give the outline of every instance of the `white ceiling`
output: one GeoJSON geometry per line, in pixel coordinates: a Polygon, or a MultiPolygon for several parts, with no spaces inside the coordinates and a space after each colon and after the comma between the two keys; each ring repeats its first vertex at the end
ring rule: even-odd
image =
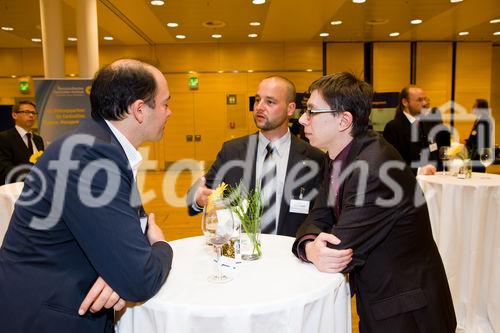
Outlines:
{"type": "MultiPolygon", "coordinates": [[[[490,24],[490,20],[500,18],[500,0],[467,0],[454,4],[447,0],[368,0],[363,4],[356,4],[349,0],[270,0],[264,5],[253,5],[250,0],[166,0],[165,5],[160,7],[152,6],[148,0],[97,0],[97,5],[100,45],[127,45],[181,43],[225,43],[288,41],[392,41],[426,40],[489,41],[500,43],[500,36],[494,36],[493,32],[500,31],[500,23],[490,24]],[[223,21],[225,26],[218,28],[206,27],[202,24],[208,21],[223,21]],[[424,22],[419,25],[410,25],[410,19],[420,18],[424,22]],[[180,27],[172,28],[166,27],[166,22],[178,22],[180,27]],[[335,27],[329,24],[333,20],[340,20],[344,23],[335,27]],[[261,21],[261,26],[253,27],[248,24],[252,21],[261,21]],[[210,37],[214,33],[223,34],[222,38],[217,40],[210,37]],[[114,41],[101,40],[104,35],[114,36],[114,41]],[[188,37],[183,40],[176,39],[175,34],[183,34],[188,37]],[[388,37],[390,32],[400,32],[400,37],[388,37]],[[469,31],[469,36],[457,36],[460,31],[469,31]],[[319,37],[320,32],[327,32],[331,35],[326,38],[319,37]],[[248,33],[258,33],[258,38],[249,38],[248,33]]],[[[0,47],[41,47],[40,43],[31,42],[32,37],[41,37],[39,0],[0,0],[0,26],[12,26],[14,31],[0,31],[0,47]]],[[[78,0],[62,0],[64,37],[76,36],[76,9],[78,0]]],[[[76,43],[65,41],[68,46],[76,43]]]]}

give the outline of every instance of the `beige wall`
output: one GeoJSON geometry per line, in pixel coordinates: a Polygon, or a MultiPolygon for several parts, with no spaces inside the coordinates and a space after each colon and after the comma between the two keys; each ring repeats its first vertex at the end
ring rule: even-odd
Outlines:
{"type": "Polygon", "coordinates": [[[364,47],[363,43],[329,43],[327,46],[326,73],[329,74],[337,73],[343,71],[353,72],[357,77],[364,79],[364,47]]]}
{"type": "Polygon", "coordinates": [[[399,92],[405,86],[409,84],[410,80],[410,43],[406,42],[402,43],[399,42],[395,43],[373,43],[373,87],[376,92],[399,92]]]}

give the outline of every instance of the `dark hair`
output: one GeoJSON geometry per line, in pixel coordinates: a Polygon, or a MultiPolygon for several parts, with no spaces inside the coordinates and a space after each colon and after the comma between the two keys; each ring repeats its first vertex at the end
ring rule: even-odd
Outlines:
{"type": "Polygon", "coordinates": [[[285,83],[287,90],[287,101],[288,103],[295,102],[296,98],[296,89],[294,83],[288,79],[282,76],[278,75],[273,75],[265,78],[264,80],[269,79],[277,79],[282,81],[285,83]]]}
{"type": "Polygon", "coordinates": [[[91,108],[91,114],[94,119],[101,118],[108,120],[119,120],[124,119],[130,105],[139,99],[144,101],[150,108],[155,108],[155,98],[157,87],[156,81],[151,71],[145,66],[149,65],[136,60],[122,60],[106,66],[97,72],[92,84],[90,96],[91,108]]]}
{"type": "Polygon", "coordinates": [[[409,100],[409,92],[410,88],[419,88],[415,85],[407,85],[409,86],[405,86],[401,91],[399,95],[399,102],[396,109],[396,112],[403,112],[404,108],[405,108],[402,102],[403,99],[409,100]]]}
{"type": "Polygon", "coordinates": [[[20,108],[21,105],[25,105],[27,104],[31,105],[36,108],[36,104],[34,102],[27,100],[22,100],[24,101],[20,101],[13,107],[12,112],[19,112],[20,108]]]}
{"type": "Polygon", "coordinates": [[[367,83],[357,78],[354,74],[347,72],[343,72],[335,74],[324,76],[312,83],[309,88],[309,92],[317,90],[332,109],[345,111],[351,113],[353,120],[353,126],[351,132],[352,137],[357,136],[367,131],[369,127],[369,118],[371,110],[371,105],[373,97],[373,91],[371,86],[367,83]]]}
{"type": "Polygon", "coordinates": [[[484,99],[476,99],[475,106],[476,108],[481,109],[487,109],[489,108],[488,103],[488,101],[484,99]]]}

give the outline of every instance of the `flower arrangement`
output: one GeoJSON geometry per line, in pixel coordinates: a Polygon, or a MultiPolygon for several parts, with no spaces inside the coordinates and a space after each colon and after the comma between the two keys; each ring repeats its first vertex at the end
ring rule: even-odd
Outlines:
{"type": "Polygon", "coordinates": [[[466,147],[465,146],[465,145],[457,143],[455,143],[449,148],[448,152],[448,156],[451,158],[454,157],[459,158],[463,160],[468,159],[468,152],[466,147]]]}
{"type": "Polygon", "coordinates": [[[457,176],[460,178],[470,178],[472,175],[472,171],[471,164],[468,151],[465,145],[458,143],[454,143],[448,150],[448,156],[450,160],[450,170],[452,174],[457,176]]]}
{"type": "MultiPolygon", "coordinates": [[[[240,183],[235,187],[230,187],[228,196],[231,203],[231,209],[236,216],[241,222],[241,226],[244,232],[249,239],[252,246],[252,251],[253,255],[250,260],[258,258],[262,256],[262,251],[259,239],[261,218],[263,210],[263,206],[260,188],[257,188],[247,191],[244,187],[241,180],[240,183]]],[[[245,259],[243,252],[242,254],[243,259],[245,259]]]]}
{"type": "Polygon", "coordinates": [[[217,201],[223,200],[224,198],[224,193],[228,185],[223,182],[216,188],[212,192],[208,197],[207,207],[207,211],[213,209],[214,203],[217,201]]]}
{"type": "Polygon", "coordinates": [[[30,163],[35,164],[40,157],[43,153],[43,151],[38,151],[34,153],[30,156],[29,161],[30,163]]]}

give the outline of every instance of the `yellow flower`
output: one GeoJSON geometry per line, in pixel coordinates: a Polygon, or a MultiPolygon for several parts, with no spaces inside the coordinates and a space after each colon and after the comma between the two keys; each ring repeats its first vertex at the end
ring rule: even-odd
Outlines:
{"type": "Polygon", "coordinates": [[[214,201],[221,200],[223,197],[224,192],[226,188],[228,185],[223,182],[216,188],[212,192],[208,197],[207,209],[209,210],[212,206],[214,201]]]}
{"type": "Polygon", "coordinates": [[[455,156],[459,154],[462,150],[463,149],[463,145],[461,144],[456,144],[449,148],[448,153],[449,156],[455,156]]]}
{"type": "Polygon", "coordinates": [[[30,156],[29,161],[30,163],[35,164],[40,157],[43,153],[43,151],[38,151],[34,153],[30,156]]]}

